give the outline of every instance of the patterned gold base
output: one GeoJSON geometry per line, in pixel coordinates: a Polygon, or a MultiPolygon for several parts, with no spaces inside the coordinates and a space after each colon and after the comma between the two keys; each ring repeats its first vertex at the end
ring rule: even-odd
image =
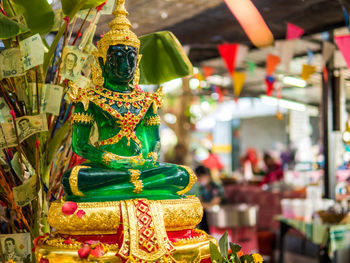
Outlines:
{"type": "MultiPolygon", "coordinates": [[[[117,251],[110,250],[105,254],[101,257],[97,258],[90,255],[85,261],[78,256],[77,249],[73,249],[63,248],[45,245],[43,245],[36,248],[36,258],[38,263],[39,263],[41,259],[46,259],[50,263],[63,263],[86,262],[123,263],[123,261],[120,257],[116,256],[117,251]]],[[[211,241],[216,244],[217,243],[215,239],[211,237],[206,235],[205,237],[201,236],[200,238],[188,239],[181,240],[173,244],[175,248],[175,250],[170,258],[166,259],[169,263],[173,262],[182,263],[198,263],[206,259],[210,258],[209,246],[209,242],[211,241]]]]}
{"type": "MultiPolygon", "coordinates": [[[[51,227],[55,228],[58,233],[73,235],[99,235],[114,234],[118,228],[120,223],[120,203],[118,200],[113,202],[102,202],[78,203],[78,210],[83,209],[86,214],[81,218],[80,218],[74,214],[68,216],[62,213],[62,207],[63,203],[58,202],[52,203],[49,212],[48,220],[51,227]]],[[[186,229],[192,229],[201,222],[203,211],[199,198],[189,197],[184,199],[151,201],[160,204],[165,227],[167,231],[174,231],[186,229]]]]}

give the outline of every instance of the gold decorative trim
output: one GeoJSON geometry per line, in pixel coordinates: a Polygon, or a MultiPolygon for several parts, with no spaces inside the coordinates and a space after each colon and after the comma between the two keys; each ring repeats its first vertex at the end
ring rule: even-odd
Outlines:
{"type": "Polygon", "coordinates": [[[146,158],[152,158],[153,160],[153,164],[155,164],[157,162],[158,158],[158,153],[156,152],[150,152],[148,153],[146,158]]]}
{"type": "Polygon", "coordinates": [[[133,192],[137,194],[141,193],[143,189],[143,185],[142,180],[136,180],[132,182],[134,186],[134,188],[133,192]]]}
{"type": "MultiPolygon", "coordinates": [[[[193,242],[188,242],[184,241],[182,245],[181,241],[173,244],[175,249],[170,258],[167,259],[169,263],[180,262],[185,262],[198,263],[204,259],[210,258],[210,250],[209,245],[211,241],[217,246],[217,240],[210,236],[206,236],[206,238],[202,240],[198,240],[193,242]]],[[[66,263],[79,262],[82,260],[79,256],[77,252],[78,248],[62,248],[48,245],[44,244],[37,247],[35,251],[35,255],[38,263],[42,259],[48,259],[50,263],[66,263]]],[[[110,248],[104,255],[98,258],[98,262],[111,263],[121,263],[125,261],[125,260],[115,254],[118,253],[118,249],[110,248]]]]}
{"type": "Polygon", "coordinates": [[[155,115],[157,116],[153,116],[151,117],[145,118],[144,125],[147,126],[159,126],[161,124],[161,120],[159,115],[155,115]]]}
{"type": "Polygon", "coordinates": [[[182,165],[179,166],[183,168],[187,171],[187,172],[189,175],[189,182],[187,186],[182,190],[177,192],[178,195],[182,195],[188,192],[196,182],[197,180],[197,178],[193,171],[190,167],[182,165]]]}
{"type": "MultiPolygon", "coordinates": [[[[62,203],[58,202],[51,203],[48,219],[50,225],[62,234],[79,235],[115,234],[120,224],[120,201],[115,201],[111,202],[78,202],[78,209],[84,210],[85,214],[81,219],[75,215],[76,214],[67,216],[62,213],[62,203]]],[[[199,199],[194,197],[188,197],[174,200],[165,200],[151,201],[159,203],[162,210],[165,226],[168,231],[176,231],[186,229],[192,229],[199,224],[202,218],[203,210],[199,199]]]]}
{"type": "Polygon", "coordinates": [[[114,154],[110,152],[105,152],[103,156],[102,157],[102,161],[107,165],[109,165],[112,160],[116,161],[123,160],[129,160],[134,164],[140,164],[142,165],[145,161],[143,158],[142,153],[138,154],[140,155],[132,156],[122,156],[114,154]]]}
{"type": "Polygon", "coordinates": [[[71,120],[72,122],[72,124],[77,123],[89,124],[93,124],[95,120],[94,119],[93,115],[86,113],[74,113],[71,120]]]}
{"type": "Polygon", "coordinates": [[[80,169],[85,168],[91,168],[87,166],[75,166],[72,170],[69,178],[69,182],[71,190],[73,194],[73,195],[78,196],[84,196],[84,195],[78,188],[78,176],[80,169]]]}
{"type": "MultiPolygon", "coordinates": [[[[46,240],[44,243],[45,244],[52,247],[68,249],[80,249],[84,243],[78,241],[74,239],[71,239],[69,243],[66,242],[66,239],[59,237],[54,237],[46,240]]],[[[118,250],[119,248],[118,244],[108,244],[100,243],[106,248],[109,250],[118,250]]]]}

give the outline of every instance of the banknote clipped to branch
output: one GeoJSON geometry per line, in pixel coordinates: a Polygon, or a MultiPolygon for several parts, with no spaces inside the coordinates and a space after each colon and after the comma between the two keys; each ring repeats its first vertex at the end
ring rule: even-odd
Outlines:
{"type": "Polygon", "coordinates": [[[49,229],[46,216],[48,212],[49,202],[61,198],[62,190],[57,183],[63,172],[68,169],[73,155],[71,148],[71,115],[74,107],[67,98],[68,81],[77,82],[79,88],[84,89],[91,85],[91,70],[90,65],[95,62],[91,53],[96,49],[93,43],[96,25],[101,15],[111,14],[115,4],[115,0],[55,0],[51,6],[47,0],[6,0],[1,2],[0,9],[0,37],[5,47],[0,50],[0,193],[1,207],[5,204],[6,208],[14,212],[14,216],[6,218],[8,233],[24,232],[31,233],[31,238],[47,233],[49,229]],[[49,34],[57,34],[52,41],[45,35],[49,34]],[[72,31],[80,28],[78,33],[72,31]]]}

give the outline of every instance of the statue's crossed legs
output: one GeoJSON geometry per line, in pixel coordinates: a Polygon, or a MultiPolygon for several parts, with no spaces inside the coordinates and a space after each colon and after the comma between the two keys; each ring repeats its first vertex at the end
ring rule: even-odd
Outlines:
{"type": "Polygon", "coordinates": [[[134,167],[130,167],[130,169],[116,170],[109,169],[98,164],[89,163],[80,166],[76,166],[66,172],[62,177],[62,183],[68,200],[83,202],[88,201],[111,201],[135,198],[146,198],[151,200],[164,199],[172,199],[177,198],[188,191],[196,181],[196,177],[191,169],[185,166],[179,166],[172,164],[163,163],[151,168],[143,168],[138,169],[134,167]]]}

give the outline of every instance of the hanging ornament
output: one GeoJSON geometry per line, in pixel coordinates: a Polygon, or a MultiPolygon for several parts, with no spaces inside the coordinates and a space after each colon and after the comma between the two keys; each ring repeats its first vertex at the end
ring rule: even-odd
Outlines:
{"type": "Polygon", "coordinates": [[[291,23],[287,23],[287,30],[286,39],[289,40],[294,39],[298,39],[304,34],[305,30],[291,23]]]}
{"type": "Polygon", "coordinates": [[[266,95],[268,96],[272,96],[273,91],[274,89],[275,77],[271,76],[266,76],[265,80],[266,86],[266,95]]]}
{"type": "Polygon", "coordinates": [[[334,38],[336,43],[344,58],[347,64],[348,68],[350,68],[350,35],[344,35],[342,36],[337,36],[334,38]]]}
{"type": "Polygon", "coordinates": [[[267,55],[266,66],[266,74],[270,76],[271,75],[275,72],[277,65],[281,62],[280,57],[270,54],[267,55]]]}
{"type": "Polygon", "coordinates": [[[230,74],[235,70],[235,67],[237,52],[239,44],[221,44],[223,45],[218,45],[218,50],[226,65],[227,69],[230,74]]]}
{"type": "Polygon", "coordinates": [[[235,98],[237,98],[239,97],[241,92],[244,85],[244,82],[246,78],[246,74],[242,72],[235,72],[232,74],[233,82],[234,94],[235,98]]]}
{"type": "Polygon", "coordinates": [[[313,73],[315,73],[316,69],[316,68],[317,67],[313,66],[307,64],[304,64],[302,68],[302,72],[300,77],[306,81],[308,81],[313,73]]]}

